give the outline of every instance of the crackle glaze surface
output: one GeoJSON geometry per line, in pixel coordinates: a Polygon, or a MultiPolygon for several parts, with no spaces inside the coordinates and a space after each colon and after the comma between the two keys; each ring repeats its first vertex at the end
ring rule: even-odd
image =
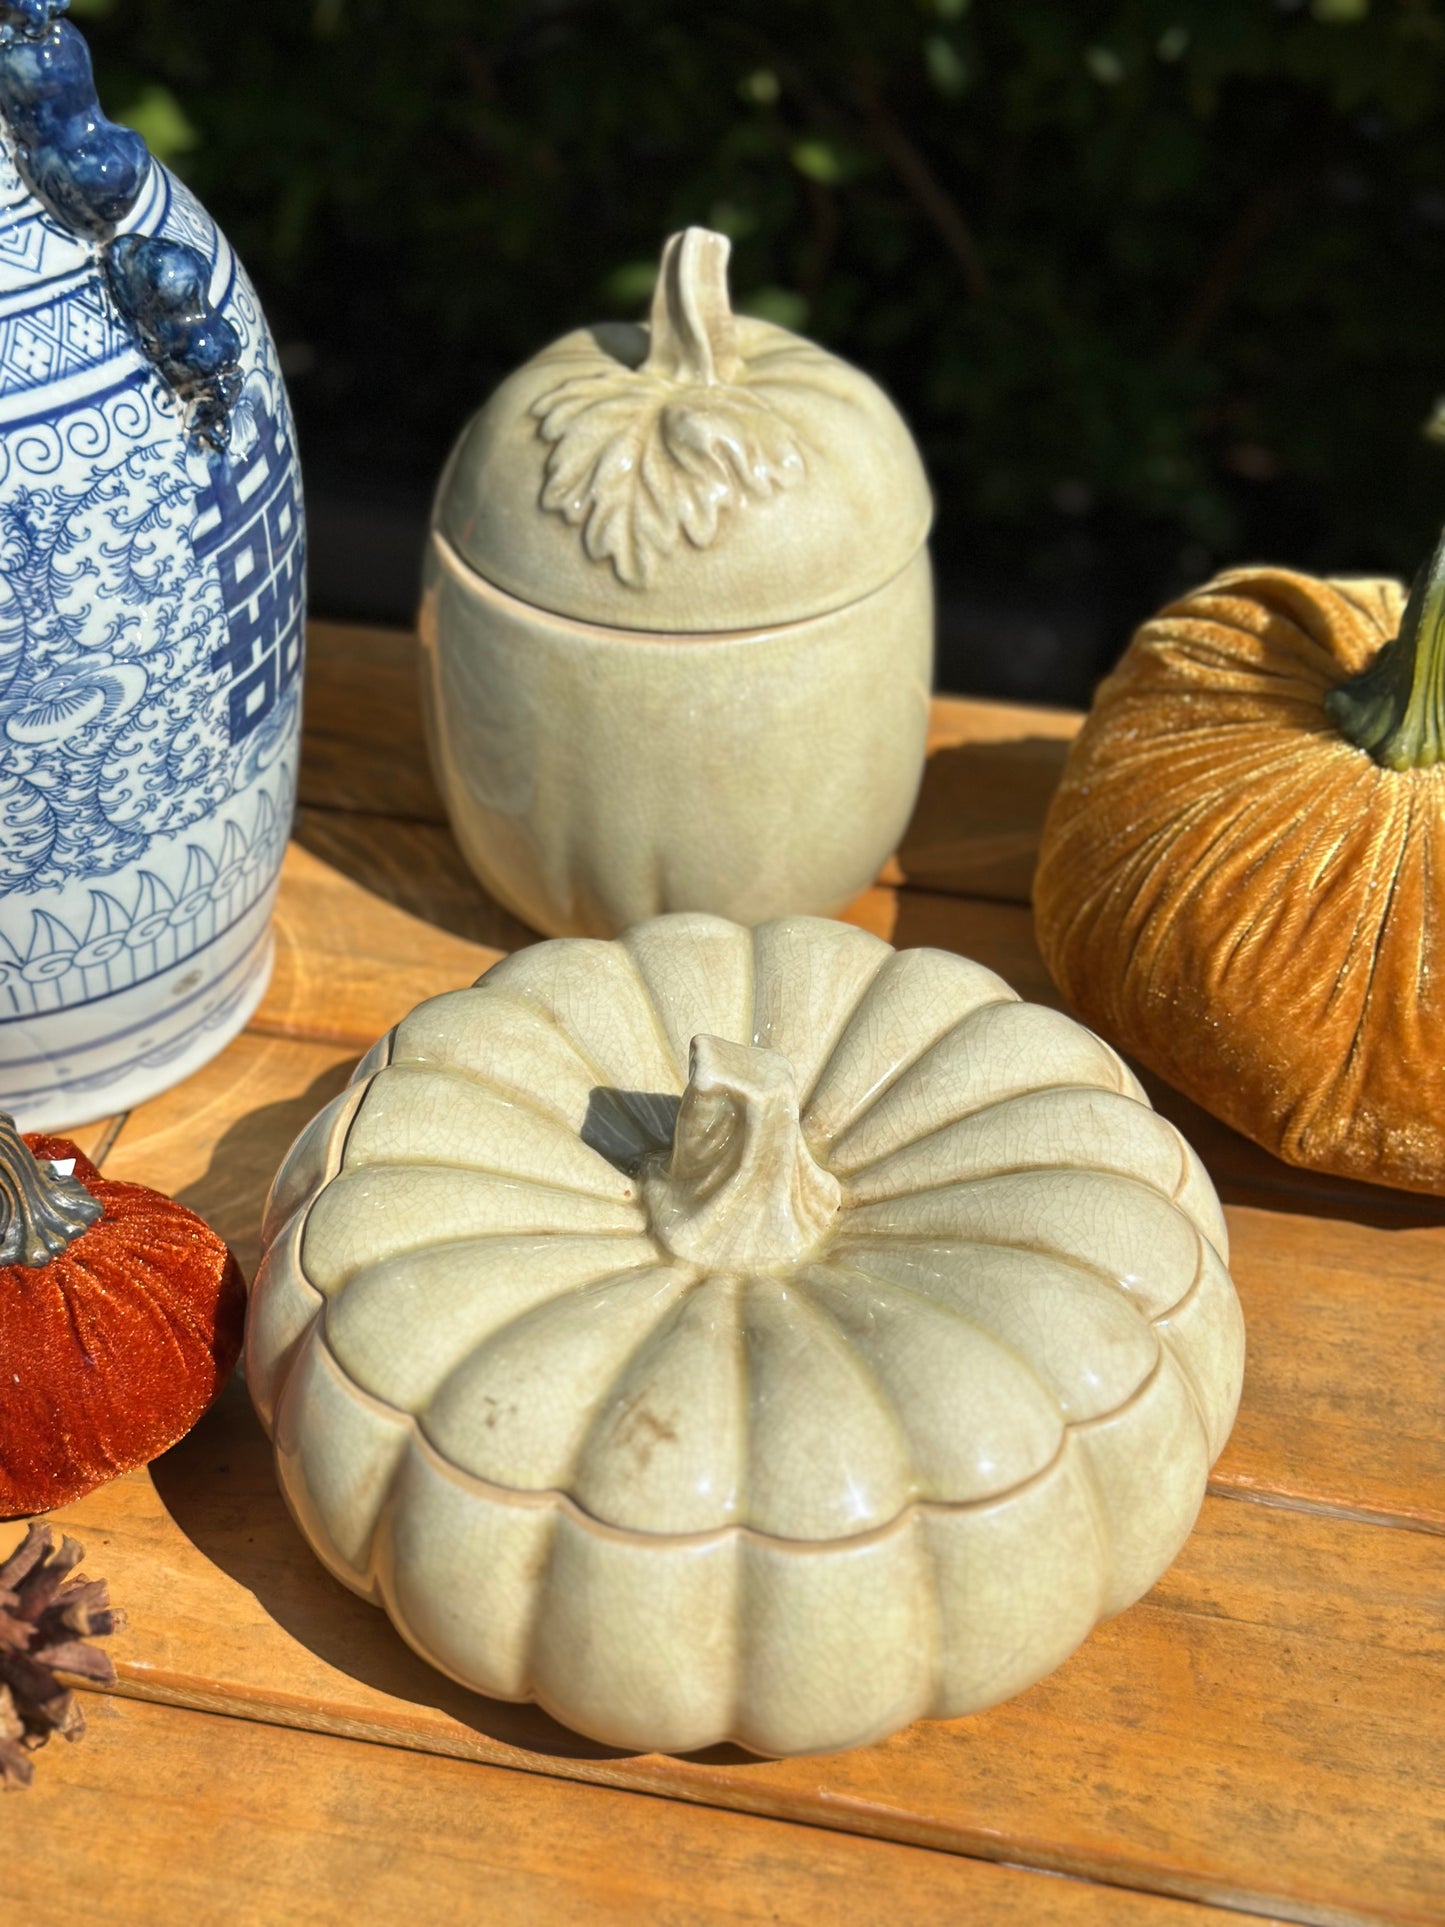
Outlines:
{"type": "MultiPolygon", "coordinates": [[[[141,148],[134,202],[119,220],[86,232],[63,224],[21,175],[18,122],[0,122],[0,1100],[30,1128],[81,1121],[137,1102],[210,1057],[243,1022],[261,993],[270,964],[268,925],[295,797],[303,627],[304,540],[299,473],[284,385],[256,298],[229,246],[189,191],[141,148]],[[173,285],[181,261],[195,277],[190,321],[152,306],[142,327],[118,305],[123,282],[140,308],[153,294],[139,268],[156,252],[173,285]],[[205,348],[225,363],[205,398],[175,389],[205,348]]],[[[38,41],[9,45],[3,86],[9,115],[25,95],[11,68],[28,52],[51,53],[83,91],[90,74],[77,36],[45,15],[38,41]]],[[[76,156],[35,148],[28,165],[53,183],[76,156]]]]}
{"type": "Polygon", "coordinates": [[[571,1726],[619,1746],[684,1750],[731,1738],[766,1753],[862,1744],[919,1717],[963,1715],[1027,1687],[1157,1579],[1187,1536],[1239,1399],[1244,1340],[1218,1203],[1198,1160],[1109,1048],[1063,1015],[1023,1003],[985,968],[940,951],[899,952],[853,927],[794,917],[753,930],[691,914],[655,920],[614,943],[558,940],[515,954],[467,989],[422,1004],[364,1059],[351,1086],[303,1132],[275,1182],[248,1326],[248,1376],[296,1519],[333,1573],[383,1606],[419,1653],[483,1694],[539,1701],[571,1726]]]}
{"type": "Polygon", "coordinates": [[[787,911],[835,912],[869,884],[905,828],[922,777],[933,648],[929,489],[910,433],[885,395],[864,374],[775,325],[732,313],[726,286],[727,240],[694,228],[667,243],[649,326],[613,324],[575,331],[510,376],[464,431],[438,489],[420,618],[432,763],[461,847],[487,889],[537,928],[554,935],[607,936],[662,912],[704,910],[752,923],[787,911]]]}

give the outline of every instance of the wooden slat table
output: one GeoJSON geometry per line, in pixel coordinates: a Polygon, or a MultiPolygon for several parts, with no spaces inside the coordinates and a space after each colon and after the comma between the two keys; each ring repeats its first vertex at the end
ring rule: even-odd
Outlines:
{"type": "MultiPolygon", "coordinates": [[[[378,1614],[329,1580],[289,1522],[240,1384],[172,1454],[59,1514],[130,1614],[130,1632],[112,1642],[120,1693],[90,1698],[90,1736],[38,1755],[36,1788],[0,1805],[4,1892],[18,1922],[34,1923],[455,1921],[913,1921],[1183,1927],[1252,1917],[1304,1922],[1445,1922],[1445,1209],[1435,1203],[1288,1170],[1166,1091],[1153,1094],[1204,1155],[1227,1204],[1250,1345],[1243,1409],[1191,1542],[1155,1591],[1020,1699],[966,1722],[918,1725],[879,1747],[775,1764],[726,1748],[683,1759],[632,1756],[588,1744],[535,1711],[471,1697],[417,1661],[378,1614]]],[[[277,974],[253,1024],[220,1058],[177,1090],[80,1135],[107,1172],[169,1189],[211,1219],[252,1269],[266,1184],[295,1132],[344,1083],[355,1056],[419,998],[466,982],[531,934],[485,897],[457,855],[425,765],[410,637],[317,625],[312,632],[302,804],[282,886],[277,974]]],[[[1056,1001],[1033,944],[1027,898],[1042,815],[1076,716],[941,698],[923,799],[898,858],[849,914],[899,945],[936,943],[980,957],[1032,998],[1056,1001]]]]}

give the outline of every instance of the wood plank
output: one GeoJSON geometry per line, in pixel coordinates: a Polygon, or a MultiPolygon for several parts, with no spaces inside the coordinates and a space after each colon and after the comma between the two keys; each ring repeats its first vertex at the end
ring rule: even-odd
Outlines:
{"type": "MultiPolygon", "coordinates": [[[[1445,1818],[1437,1766],[1442,1702],[1439,1540],[1362,1521],[1440,1528],[1444,1520],[1438,1386],[1441,1205],[1292,1172],[1198,1113],[1186,1125],[1228,1198],[1251,1349],[1244,1408],[1195,1538],[1161,1586],[1028,1695],[972,1722],[918,1727],[882,1747],[819,1762],[761,1763],[727,1750],[689,1761],[629,1759],[589,1745],[532,1711],[479,1701],[424,1668],[376,1614],[329,1581],[291,1528],[239,1385],[190,1439],[156,1466],[93,1495],[68,1513],[134,1621],[116,1651],[126,1693],[419,1750],[935,1848],[1317,1921],[1444,1920],[1445,1818]]],[[[293,1131],[345,1076],[351,1057],[421,997],[473,979],[516,934],[495,923],[444,833],[421,742],[413,639],[352,631],[314,640],[301,847],[288,857],[273,990],[231,1063],[127,1119],[107,1166],[180,1191],[254,1255],[254,1225],[266,1183],[293,1131]]],[[[886,880],[849,914],[900,943],[937,943],[983,957],[1028,995],[1055,1002],[1023,909],[1042,810],[1075,717],[946,700],[935,705],[931,763],[915,824],[886,880]]],[[[169,1837],[190,1832],[205,1768],[177,1782],[169,1837]]],[[[540,1857],[565,1852],[567,1817],[537,1821],[540,1857]]],[[[206,1744],[208,1765],[240,1756],[234,1723],[206,1744]]],[[[325,1835],[301,1803],[295,1831],[310,1852],[325,1835]]],[[[1065,1891],[1061,1883],[1022,1873],[1030,1895],[1065,1891]]],[[[139,1856],[153,1893],[163,1846],[139,1856]]],[[[690,1814],[706,1834],[743,1822],[690,1814]]],[[[1160,1105],[1182,1122],[1193,1109],[1170,1093],[1160,1105]]]]}
{"type": "Polygon", "coordinates": [[[1045,812],[1061,775],[1068,746],[1084,720],[1077,712],[946,697],[934,698],[924,779],[913,818],[885,880],[936,891],[1028,904],[1045,812]]]}
{"type": "Polygon", "coordinates": [[[277,956],[272,982],[252,1022],[252,1030],[349,1045],[358,1052],[366,1049],[420,1000],[472,982],[499,958],[500,952],[436,928],[398,908],[293,842],[286,853],[275,925],[277,956]]]}
{"type": "Polygon", "coordinates": [[[74,1127],[64,1127],[54,1134],[68,1137],[86,1156],[99,1165],[124,1124],[125,1113],[74,1127]]]}
{"type": "Polygon", "coordinates": [[[970,744],[1005,745],[1023,741],[1053,740],[1068,743],[1077,734],[1084,721],[1083,712],[1070,708],[939,693],[932,700],[927,743],[930,755],[940,750],[970,744]]]}
{"type": "Polygon", "coordinates": [[[132,1474],[56,1516],[86,1544],[88,1569],[106,1575],[132,1626],[112,1647],[124,1693],[739,1809],[1309,1921],[1435,1920],[1445,1853],[1445,1792],[1437,1770],[1445,1707],[1439,1543],[1426,1535],[1212,1498],[1177,1565],[1143,1603],[1099,1630],[1060,1671],[1013,1702],[968,1721],[918,1725],[881,1746],[823,1759],[765,1763],[728,1749],[685,1760],[620,1755],[568,1733],[532,1709],[481,1701],[431,1671],[400,1642],[383,1616],[337,1586],[304,1549],[273,1483],[269,1451],[237,1384],[191,1437],[146,1473],[132,1474]]]}
{"type": "Polygon", "coordinates": [[[346,1085],[357,1057],[354,1047],[246,1032],[183,1084],[130,1112],[103,1163],[106,1176],[154,1186],[195,1210],[228,1241],[250,1279],[258,1263],[262,1207],[273,1176],[292,1141],[320,1108],[346,1085]]]}
{"type": "Polygon", "coordinates": [[[420,700],[420,647],[413,632],[312,621],[308,629],[300,788],[301,804],[336,810],[354,810],[444,823],[445,811],[431,775],[425,748],[420,700]]]}
{"type": "Polygon", "coordinates": [[[1445,1297],[1445,1228],[1408,1226],[1385,1232],[1371,1225],[1229,1206],[1233,1272],[1246,1318],[1246,1388],[1235,1430],[1214,1472],[1214,1490],[1286,1504],[1303,1504],[1445,1532],[1445,1297]]]}
{"type": "Polygon", "coordinates": [[[619,1791],[123,1699],[91,1699],[87,1737],[38,1756],[35,1787],[7,1803],[7,1895],[30,1927],[188,1927],[199,1920],[260,1927],[291,1921],[326,1927],[399,1917],[425,1924],[484,1918],[490,1923],[775,1922],[867,1927],[884,1918],[922,1923],[964,1919],[981,1927],[1222,1927],[1246,1916],[787,1822],[640,1799],[619,1791]]]}
{"type": "Polygon", "coordinates": [[[300,847],[386,902],[440,930],[501,953],[538,941],[538,934],[492,900],[471,872],[445,824],[395,819],[373,813],[327,811],[303,808],[298,814],[294,835],[300,847]]]}

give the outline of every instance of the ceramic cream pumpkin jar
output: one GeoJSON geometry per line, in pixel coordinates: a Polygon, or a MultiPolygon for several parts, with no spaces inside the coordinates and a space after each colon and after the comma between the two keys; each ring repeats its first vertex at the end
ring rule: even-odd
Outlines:
{"type": "Polygon", "coordinates": [[[778,326],[730,311],[724,237],[693,228],[668,242],[648,327],[606,324],[566,335],[509,378],[460,437],[436,499],[420,625],[433,763],[461,849],[486,888],[531,925],[552,934],[607,935],[660,912],[703,909],[753,923],[787,911],[834,911],[868,885],[906,827],[922,773],[932,666],[931,499],[914,443],[887,397],[863,374],[778,326]]]}
{"type": "Polygon", "coordinates": [[[644,923],[619,941],[557,940],[512,955],[473,987],[423,1003],[364,1059],[351,1086],[304,1131],[275,1181],[248,1319],[247,1372],[295,1518],[333,1574],[384,1608],[419,1654],[481,1694],[540,1703],[569,1725],[615,1746],[684,1750],[730,1739],[767,1754],[838,1748],[878,1738],[918,1717],[968,1714],[1029,1686],[1158,1578],[1186,1538],[1237,1407],[1244,1343],[1220,1208],[1198,1160],[1106,1045],[1065,1016],[1022,1002],[986,968],[937,950],[897,952],[855,927],[798,917],[750,929],[690,913],[644,923]]]}
{"type": "Polygon", "coordinates": [[[263,993],[273,960],[269,927],[296,791],[304,612],[304,533],[299,471],[286,392],[265,320],[237,257],[190,191],[99,110],[84,39],[61,15],[66,0],[0,0],[0,1104],[34,1130],[124,1111],[194,1070],[239,1031],[263,993]]]}

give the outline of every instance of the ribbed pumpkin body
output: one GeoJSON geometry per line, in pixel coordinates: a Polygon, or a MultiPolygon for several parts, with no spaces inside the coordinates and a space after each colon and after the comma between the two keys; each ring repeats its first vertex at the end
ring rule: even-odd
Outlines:
{"type": "Polygon", "coordinates": [[[1445,932],[1439,905],[1445,870],[1445,767],[1390,770],[1344,738],[1324,710],[1327,693],[1368,666],[1401,628],[1404,594],[1392,581],[1322,581],[1278,569],[1240,569],[1223,575],[1145,624],[1099,693],[1048,815],[1035,887],[1036,928],[1045,960],[1074,1009],[1105,1036],[1226,1122],[1293,1164],[1416,1190],[1445,1193],[1445,932]]]}
{"type": "Polygon", "coordinates": [[[898,952],[855,928],[798,917],[751,930],[683,914],[640,926],[619,942],[559,941],[516,953],[475,987],[422,1005],[364,1061],[352,1086],[303,1133],[276,1182],[248,1325],[248,1375],[297,1521],[333,1573],[381,1605],[424,1657],[483,1694],[539,1701],[563,1720],[611,1744],[684,1750],[729,1739],[775,1754],[861,1744],[918,1717],[965,1714],[1027,1687],[1156,1580],[1188,1533],[1238,1402],[1243,1340],[1217,1200],[1197,1160],[1107,1046],[1058,1013],[1024,1004],[987,969],[939,951],[898,952]]]}

